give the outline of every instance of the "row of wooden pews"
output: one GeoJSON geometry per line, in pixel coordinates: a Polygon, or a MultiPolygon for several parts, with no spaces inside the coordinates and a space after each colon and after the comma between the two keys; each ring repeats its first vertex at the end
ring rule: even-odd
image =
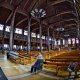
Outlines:
{"type": "MultiPolygon", "coordinates": [[[[59,71],[67,71],[68,66],[70,63],[71,62],[77,62],[78,64],[78,71],[80,68],[80,51],[78,49],[77,51],[75,50],[71,51],[64,51],[64,53],[61,54],[60,52],[60,55],[55,56],[51,56],[50,58],[45,59],[47,64],[44,65],[44,67],[48,68],[52,68],[56,70],[56,74],[58,74],[59,71]]],[[[53,52],[53,54],[54,54],[54,53],[53,52]]],[[[62,51],[62,52],[63,52],[63,51],[62,51]]]]}

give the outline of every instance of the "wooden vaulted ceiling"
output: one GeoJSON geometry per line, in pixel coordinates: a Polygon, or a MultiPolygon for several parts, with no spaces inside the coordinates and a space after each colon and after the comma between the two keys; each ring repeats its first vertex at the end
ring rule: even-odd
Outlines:
{"type": "MultiPolygon", "coordinates": [[[[22,28],[23,29],[27,29],[28,25],[28,17],[30,14],[31,10],[35,9],[36,8],[41,8],[45,10],[47,15],[43,18],[41,19],[42,21],[42,33],[43,35],[47,35],[47,30],[49,26],[50,28],[50,34],[52,37],[52,31],[56,32],[55,33],[55,36],[59,33],[55,30],[60,27],[64,27],[65,28],[63,34],[67,34],[66,35],[68,34],[72,36],[72,37],[76,37],[77,35],[77,17],[75,9],[73,2],[73,0],[0,0],[0,22],[1,24],[5,24],[6,23],[8,25],[10,25],[11,22],[12,12],[16,7],[18,7],[17,10],[15,19],[15,23],[14,27],[22,28]]],[[[38,24],[39,19],[36,19],[32,17],[31,24],[31,31],[33,32],[37,32],[38,34],[39,30],[39,22],[38,24]]],[[[78,12],[79,14],[79,2],[80,1],[76,0],[78,12]]]]}

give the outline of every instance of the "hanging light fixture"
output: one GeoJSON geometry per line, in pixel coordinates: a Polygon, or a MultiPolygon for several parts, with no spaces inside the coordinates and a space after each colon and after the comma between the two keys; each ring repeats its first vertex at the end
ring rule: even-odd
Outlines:
{"type": "Polygon", "coordinates": [[[63,32],[64,30],[64,28],[62,27],[60,27],[56,29],[56,31],[63,32]]]}
{"type": "Polygon", "coordinates": [[[71,35],[67,34],[65,35],[63,36],[65,37],[69,37],[71,35]]]}
{"type": "Polygon", "coordinates": [[[46,15],[46,11],[42,9],[35,9],[33,10],[32,10],[30,14],[32,15],[30,16],[37,18],[41,18],[45,16],[46,15]]]}

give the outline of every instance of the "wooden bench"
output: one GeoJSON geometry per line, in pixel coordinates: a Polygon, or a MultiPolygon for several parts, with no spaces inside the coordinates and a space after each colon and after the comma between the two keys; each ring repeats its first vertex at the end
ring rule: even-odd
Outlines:
{"type": "Polygon", "coordinates": [[[80,60],[79,58],[79,60],[77,59],[72,59],[74,60],[70,59],[72,60],[67,59],[69,60],[65,59],[51,59],[53,60],[49,59],[44,60],[46,61],[46,65],[44,65],[44,67],[48,65],[55,65],[56,67],[56,73],[57,75],[59,71],[65,69],[67,72],[68,65],[69,67],[70,62],[78,62],[78,71],[80,68],[80,62],[79,64],[80,60]]]}

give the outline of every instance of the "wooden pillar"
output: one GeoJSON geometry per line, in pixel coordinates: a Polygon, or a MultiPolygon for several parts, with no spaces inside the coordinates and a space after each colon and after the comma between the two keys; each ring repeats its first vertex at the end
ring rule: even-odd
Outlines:
{"type": "Polygon", "coordinates": [[[71,37],[71,47],[73,47],[73,42],[71,37]]]}
{"type": "Polygon", "coordinates": [[[65,44],[68,48],[68,39],[66,37],[65,42],[65,44]]]}
{"type": "Polygon", "coordinates": [[[30,30],[31,24],[31,18],[28,18],[28,45],[27,43],[28,49],[28,53],[32,52],[31,51],[31,37],[30,32],[31,34],[30,30]]]}
{"type": "Polygon", "coordinates": [[[22,50],[24,47],[23,48],[24,44],[24,29],[22,29],[22,40],[21,38],[22,42],[22,50]]]}
{"type": "Polygon", "coordinates": [[[58,39],[56,39],[56,44],[58,49],[59,48],[58,43],[58,39]]]}
{"type": "Polygon", "coordinates": [[[10,51],[14,50],[13,49],[13,40],[14,28],[14,24],[16,11],[13,11],[13,15],[11,20],[11,24],[10,33],[10,41],[9,46],[10,44],[9,48],[10,46],[10,51]]]}
{"type": "Polygon", "coordinates": [[[49,41],[50,36],[49,31],[49,27],[47,33],[47,39],[48,49],[50,52],[50,39],[49,41]]]}
{"type": "Polygon", "coordinates": [[[40,50],[42,53],[42,26],[40,21],[39,25],[39,29],[40,37],[40,50]]]}
{"type": "Polygon", "coordinates": [[[75,38],[75,48],[77,49],[76,37],[75,38]]]}
{"type": "Polygon", "coordinates": [[[4,38],[5,32],[6,24],[4,24],[3,29],[2,40],[2,55],[4,52],[4,38]]]}
{"type": "Polygon", "coordinates": [[[36,34],[36,51],[37,49],[37,32],[36,34]]]}
{"type": "Polygon", "coordinates": [[[52,38],[52,51],[54,48],[54,42],[55,44],[54,39],[54,30],[53,32],[52,35],[53,33],[52,38]]]}
{"type": "Polygon", "coordinates": [[[45,46],[46,48],[45,49],[47,50],[47,36],[45,34],[45,46]]]}
{"type": "Polygon", "coordinates": [[[61,49],[63,46],[63,39],[61,37],[60,41],[61,45],[61,49]]]}

